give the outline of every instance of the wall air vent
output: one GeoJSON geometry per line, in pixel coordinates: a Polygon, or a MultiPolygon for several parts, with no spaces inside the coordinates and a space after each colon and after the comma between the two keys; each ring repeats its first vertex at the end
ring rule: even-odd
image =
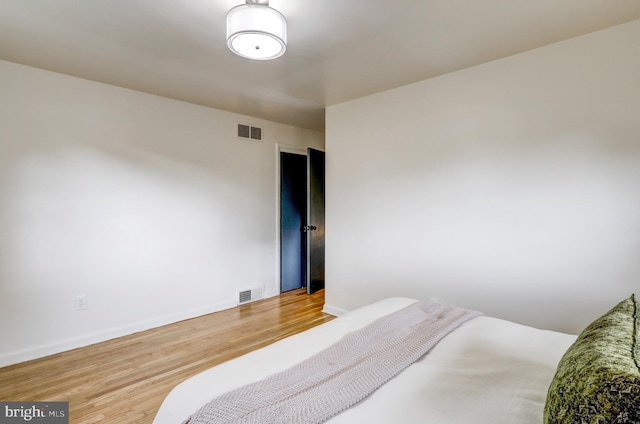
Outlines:
{"type": "Polygon", "coordinates": [[[260,141],[262,140],[262,128],[258,127],[255,127],[243,124],[237,124],[237,137],[251,140],[260,141]]]}
{"type": "Polygon", "coordinates": [[[263,298],[263,289],[259,287],[255,288],[238,291],[238,305],[249,303],[263,298]]]}

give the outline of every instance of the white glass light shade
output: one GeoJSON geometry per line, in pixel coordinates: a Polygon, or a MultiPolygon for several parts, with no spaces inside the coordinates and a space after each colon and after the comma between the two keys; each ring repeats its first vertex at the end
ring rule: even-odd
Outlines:
{"type": "Polygon", "coordinates": [[[284,54],[286,49],[287,35],[286,19],[280,12],[266,5],[252,4],[245,4],[232,8],[227,15],[227,45],[235,53],[246,58],[260,60],[274,59],[284,54]]]}

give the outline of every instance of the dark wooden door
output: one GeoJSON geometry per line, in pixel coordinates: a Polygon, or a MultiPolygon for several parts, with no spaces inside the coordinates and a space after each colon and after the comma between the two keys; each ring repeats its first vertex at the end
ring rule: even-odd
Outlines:
{"type": "Polygon", "coordinates": [[[307,292],[310,294],[324,288],[325,282],[325,173],[325,153],[321,151],[309,148],[307,151],[307,224],[306,228],[307,240],[307,292]]]}

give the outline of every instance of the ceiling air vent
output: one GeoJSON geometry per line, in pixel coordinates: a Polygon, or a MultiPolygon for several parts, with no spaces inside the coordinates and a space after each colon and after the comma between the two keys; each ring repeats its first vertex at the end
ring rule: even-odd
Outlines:
{"type": "Polygon", "coordinates": [[[238,124],[237,129],[237,137],[241,138],[259,141],[262,140],[262,128],[258,127],[255,127],[243,124],[238,124]]]}

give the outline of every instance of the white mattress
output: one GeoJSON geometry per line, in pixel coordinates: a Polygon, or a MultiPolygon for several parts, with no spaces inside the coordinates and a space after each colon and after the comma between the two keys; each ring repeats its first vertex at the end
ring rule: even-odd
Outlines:
{"type": "MultiPolygon", "coordinates": [[[[466,424],[541,424],[546,394],[558,362],[576,336],[541,330],[490,317],[479,317],[469,321],[448,335],[427,354],[364,401],[328,421],[332,424],[375,423],[422,423],[426,422],[466,424]]],[[[350,332],[360,328],[377,319],[415,302],[406,298],[390,298],[356,310],[332,321],[215,367],[190,378],[174,388],[164,401],[155,418],[154,424],[179,424],[201,406],[218,395],[285,369],[319,352],[350,332]]]]}

